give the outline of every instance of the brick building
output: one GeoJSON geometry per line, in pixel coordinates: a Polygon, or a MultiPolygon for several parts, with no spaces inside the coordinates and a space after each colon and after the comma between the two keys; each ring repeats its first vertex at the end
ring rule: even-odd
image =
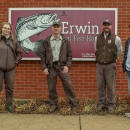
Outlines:
{"type": "MultiPolygon", "coordinates": [[[[43,8],[47,7],[66,8],[64,7],[71,8],[118,8],[118,36],[122,39],[123,49],[125,44],[125,40],[129,37],[130,33],[129,34],[130,28],[129,29],[130,21],[130,4],[129,0],[75,0],[23,0],[0,0],[0,22],[7,21],[8,21],[8,8],[43,8]]],[[[30,98],[37,97],[43,99],[47,99],[48,97],[48,90],[47,85],[46,78],[42,72],[41,67],[41,62],[39,61],[26,60],[22,60],[17,69],[15,80],[14,98],[30,98]]],[[[70,72],[75,92],[76,92],[77,98],[80,98],[84,96],[87,97],[97,97],[97,89],[96,78],[95,65],[95,61],[73,61],[72,68],[71,66],[70,72]]],[[[128,88],[126,76],[123,72],[122,67],[121,68],[122,63],[123,53],[121,57],[117,62],[117,70],[116,95],[124,96],[124,95],[128,94],[128,88]]],[[[59,96],[65,96],[64,93],[62,85],[59,79],[58,78],[57,91],[59,96]]],[[[4,96],[5,91],[3,90],[1,96],[4,96]]]]}

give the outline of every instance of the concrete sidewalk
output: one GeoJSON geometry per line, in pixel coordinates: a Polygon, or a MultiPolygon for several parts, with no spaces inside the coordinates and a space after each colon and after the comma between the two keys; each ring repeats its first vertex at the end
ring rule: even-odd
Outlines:
{"type": "Polygon", "coordinates": [[[70,116],[66,116],[55,114],[41,115],[43,114],[13,114],[8,113],[4,114],[0,114],[0,130],[130,130],[130,118],[127,118],[123,116],[109,115],[105,115],[101,116],[97,115],[88,115],[70,116]]]}

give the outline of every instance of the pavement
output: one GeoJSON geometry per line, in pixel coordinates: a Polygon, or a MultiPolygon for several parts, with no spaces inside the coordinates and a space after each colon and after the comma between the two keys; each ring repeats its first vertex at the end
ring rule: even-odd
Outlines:
{"type": "Polygon", "coordinates": [[[97,115],[77,115],[79,116],[71,115],[70,116],[66,115],[67,116],[56,114],[19,114],[3,113],[5,114],[0,114],[0,130],[130,130],[130,118],[128,118],[122,115],[101,115],[103,116],[97,115]]]}

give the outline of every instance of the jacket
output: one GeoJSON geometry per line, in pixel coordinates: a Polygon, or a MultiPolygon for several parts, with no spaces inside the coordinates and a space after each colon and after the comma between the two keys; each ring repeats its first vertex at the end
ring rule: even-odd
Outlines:
{"type": "Polygon", "coordinates": [[[105,40],[103,34],[103,33],[97,36],[96,53],[95,51],[96,58],[96,62],[101,64],[105,64],[112,63],[116,62],[117,56],[117,48],[115,44],[115,37],[117,37],[113,34],[109,33],[109,34],[106,38],[105,40]]]}
{"type": "Polygon", "coordinates": [[[11,40],[10,36],[7,40],[4,36],[0,36],[0,70],[7,71],[11,70],[11,69],[15,68],[16,64],[17,66],[20,61],[21,61],[22,57],[22,53],[20,44],[18,43],[16,39],[12,40],[11,40]],[[8,44],[10,44],[10,45],[12,48],[14,52],[14,55],[11,49],[5,44],[4,39],[6,39],[8,44]],[[15,58],[14,56],[15,53],[15,58]]]}
{"type": "MultiPolygon", "coordinates": [[[[64,65],[65,66],[70,67],[72,63],[72,51],[70,43],[67,38],[66,38],[62,35],[61,34],[62,38],[62,43],[59,56],[58,66],[59,66],[62,70],[64,65]]],[[[47,37],[44,41],[41,47],[40,54],[41,61],[42,67],[43,70],[47,68],[52,68],[53,64],[53,57],[50,43],[50,39],[52,35],[51,35],[47,37]]]]}
{"type": "Polygon", "coordinates": [[[124,72],[128,71],[126,69],[126,63],[128,50],[130,43],[130,38],[128,39],[127,40],[125,46],[124,57],[123,58],[122,69],[123,67],[123,72],[124,72]]]}

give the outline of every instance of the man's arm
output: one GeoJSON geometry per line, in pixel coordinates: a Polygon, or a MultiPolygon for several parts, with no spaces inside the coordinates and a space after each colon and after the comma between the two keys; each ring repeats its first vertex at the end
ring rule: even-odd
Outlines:
{"type": "Polygon", "coordinates": [[[118,60],[121,55],[123,50],[122,45],[121,39],[117,36],[116,35],[115,44],[117,47],[117,58],[118,60]]]}
{"type": "Polygon", "coordinates": [[[72,51],[70,43],[67,38],[67,47],[68,53],[66,59],[67,57],[67,61],[65,66],[64,67],[64,68],[62,72],[64,73],[68,73],[69,69],[70,65],[71,67],[72,61],[72,51]]]}
{"type": "Polygon", "coordinates": [[[44,46],[44,42],[41,46],[40,53],[40,57],[42,66],[42,70],[46,69],[47,68],[46,65],[46,61],[45,63],[46,59],[46,52],[44,51],[46,51],[44,46]]]}
{"type": "Polygon", "coordinates": [[[95,38],[94,45],[94,49],[96,53],[96,49],[97,39],[97,35],[95,38]]]}
{"type": "Polygon", "coordinates": [[[71,66],[72,62],[72,51],[71,46],[69,40],[68,42],[68,48],[67,61],[66,66],[69,67],[71,66]]]}

